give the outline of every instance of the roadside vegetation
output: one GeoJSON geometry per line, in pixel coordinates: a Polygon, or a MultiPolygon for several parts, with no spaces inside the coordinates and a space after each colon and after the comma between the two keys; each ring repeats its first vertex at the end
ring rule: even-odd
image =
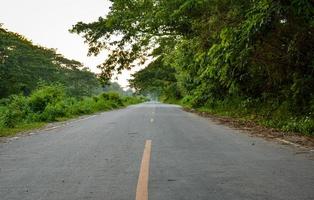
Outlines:
{"type": "Polygon", "coordinates": [[[74,60],[70,60],[55,52],[55,50],[46,48],[32,44],[32,42],[20,35],[9,31],[0,27],[0,137],[12,135],[19,132],[43,126],[49,122],[61,121],[82,115],[124,107],[131,104],[139,103],[145,100],[143,97],[136,97],[131,90],[125,91],[121,88],[119,84],[109,82],[105,85],[101,84],[97,76],[86,68],[79,62],[74,60]]]}
{"type": "Polygon", "coordinates": [[[0,106],[0,136],[7,136],[20,131],[39,127],[44,125],[48,122],[62,121],[64,120],[82,115],[91,114],[97,112],[110,110],[127,106],[131,104],[135,104],[143,102],[145,99],[142,97],[122,96],[115,92],[103,93],[89,97],[83,97],[79,98],[73,97],[69,97],[66,93],[65,87],[61,85],[43,85],[32,92],[29,96],[17,95],[10,96],[8,99],[2,99],[0,106]]]}
{"type": "Polygon", "coordinates": [[[266,126],[314,136],[314,2],[310,0],[259,0],[255,1],[241,0],[236,1],[230,0],[148,0],[146,1],[112,1],[111,12],[105,17],[100,17],[98,21],[91,23],[80,22],[73,26],[71,31],[82,35],[90,47],[90,54],[97,54],[103,49],[112,49],[111,54],[105,63],[101,66],[103,79],[109,80],[114,71],[119,71],[130,68],[137,63],[143,63],[147,57],[151,57],[153,61],[144,69],[134,75],[131,84],[140,94],[149,94],[167,102],[174,102],[213,114],[230,116],[253,121],[266,126]]]}

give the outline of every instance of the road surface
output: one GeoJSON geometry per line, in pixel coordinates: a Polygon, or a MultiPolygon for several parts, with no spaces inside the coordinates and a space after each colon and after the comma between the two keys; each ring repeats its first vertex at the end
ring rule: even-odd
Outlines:
{"type": "Polygon", "coordinates": [[[37,134],[22,137],[0,144],[0,200],[7,200],[121,200],[268,200],[314,200],[314,162],[312,153],[298,153],[297,149],[272,142],[259,138],[250,137],[246,134],[212,122],[207,119],[185,112],[178,106],[155,103],[145,103],[123,109],[103,113],[70,123],[64,126],[41,131],[37,134]]]}

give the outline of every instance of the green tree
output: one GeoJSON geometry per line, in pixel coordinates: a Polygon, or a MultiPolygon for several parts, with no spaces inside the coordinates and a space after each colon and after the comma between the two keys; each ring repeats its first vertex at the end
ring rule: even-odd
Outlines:
{"type": "Polygon", "coordinates": [[[49,49],[34,45],[28,40],[19,34],[8,31],[0,26],[0,98],[7,97],[12,94],[24,93],[22,94],[27,95],[37,87],[39,82],[54,83],[61,83],[65,85],[70,94],[74,96],[89,96],[95,92],[100,86],[95,74],[92,73],[79,62],[77,61],[68,59],[61,55],[56,53],[54,49],[49,49]]]}
{"type": "Polygon", "coordinates": [[[164,99],[179,99],[181,96],[177,86],[177,82],[175,76],[175,69],[168,66],[163,63],[162,57],[159,57],[145,68],[134,74],[131,80],[129,80],[131,87],[135,89],[138,94],[141,94],[154,96],[158,96],[164,99]]]}
{"type": "Polygon", "coordinates": [[[89,54],[97,54],[104,49],[110,50],[110,54],[105,63],[100,66],[104,80],[109,80],[113,72],[128,69],[144,60],[148,56],[152,56],[154,61],[146,68],[135,74],[131,84],[138,92],[154,91],[161,96],[181,96],[195,107],[212,107],[226,105],[237,107],[245,106],[242,110],[250,109],[255,112],[260,112],[264,117],[273,118],[279,117],[288,119],[302,117],[313,118],[314,106],[314,2],[310,0],[241,0],[237,1],[229,0],[162,0],[124,1],[113,1],[110,13],[106,16],[93,23],[86,23],[80,22],[73,26],[71,31],[82,35],[90,46],[89,54]],[[174,89],[170,90],[165,86],[169,76],[174,89]],[[163,76],[158,75],[161,70],[163,76]]]}

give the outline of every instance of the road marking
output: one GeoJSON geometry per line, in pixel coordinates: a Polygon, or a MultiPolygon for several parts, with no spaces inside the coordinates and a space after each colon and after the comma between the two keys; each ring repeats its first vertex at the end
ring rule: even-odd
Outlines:
{"type": "Polygon", "coordinates": [[[286,140],[284,139],[277,138],[276,140],[282,142],[282,143],[292,145],[296,147],[300,147],[300,145],[286,140]]]}
{"type": "Polygon", "coordinates": [[[150,140],[146,140],[145,146],[142,159],[139,176],[137,185],[136,194],[136,200],[148,200],[148,185],[149,173],[149,169],[151,150],[151,145],[152,141],[150,140]]]}
{"type": "Polygon", "coordinates": [[[150,122],[153,123],[154,121],[153,117],[152,119],[151,117],[150,122]]]}

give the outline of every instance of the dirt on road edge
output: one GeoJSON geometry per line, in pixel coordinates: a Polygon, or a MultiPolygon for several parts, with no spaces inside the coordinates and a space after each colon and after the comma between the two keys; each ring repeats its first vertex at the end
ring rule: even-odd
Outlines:
{"type": "Polygon", "coordinates": [[[193,113],[203,117],[209,118],[213,121],[219,124],[227,125],[228,126],[245,132],[252,136],[260,137],[264,138],[268,140],[272,140],[283,144],[292,145],[298,147],[302,147],[312,149],[314,149],[314,137],[307,136],[301,135],[298,133],[289,132],[285,132],[272,128],[270,128],[259,125],[252,121],[245,121],[229,117],[212,115],[212,114],[195,110],[196,109],[183,108],[185,111],[193,113]]]}

